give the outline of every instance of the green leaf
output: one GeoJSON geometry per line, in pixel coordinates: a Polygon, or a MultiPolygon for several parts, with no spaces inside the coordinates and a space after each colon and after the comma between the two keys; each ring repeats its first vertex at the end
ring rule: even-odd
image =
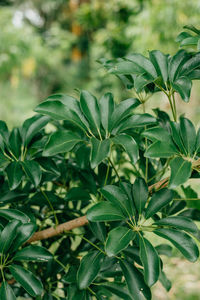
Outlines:
{"type": "Polygon", "coordinates": [[[152,299],[151,298],[151,292],[148,286],[145,284],[143,276],[137,269],[134,265],[124,260],[121,260],[120,263],[121,268],[125,278],[130,294],[131,298],[134,300],[142,300],[145,298],[144,297],[148,300],[152,299]]]}
{"type": "Polygon", "coordinates": [[[182,157],[176,157],[171,161],[170,162],[171,174],[169,184],[169,188],[175,189],[173,188],[175,188],[179,185],[184,183],[190,178],[192,169],[192,163],[189,161],[184,160],[182,157]]]}
{"type": "Polygon", "coordinates": [[[114,204],[103,201],[103,202],[98,203],[91,207],[87,212],[87,218],[88,220],[93,222],[98,221],[102,222],[105,221],[118,221],[127,219],[126,215],[125,217],[124,215],[120,208],[116,207],[114,204]]]}
{"type": "Polygon", "coordinates": [[[154,224],[159,225],[167,226],[172,227],[174,227],[188,232],[193,234],[198,233],[198,229],[195,223],[190,219],[185,217],[179,216],[170,216],[172,217],[167,217],[159,220],[154,223],[154,224]]]}
{"type": "Polygon", "coordinates": [[[178,147],[181,152],[186,155],[187,153],[182,141],[180,133],[180,124],[175,122],[173,122],[171,121],[170,123],[172,138],[174,142],[178,147]]]}
{"type": "Polygon", "coordinates": [[[195,26],[191,25],[185,25],[183,28],[187,29],[199,35],[200,34],[200,30],[198,30],[195,26]]]}
{"type": "Polygon", "coordinates": [[[42,262],[51,260],[53,257],[51,253],[45,248],[40,246],[32,245],[30,245],[17,252],[13,258],[14,261],[31,261],[42,262]]]}
{"type": "Polygon", "coordinates": [[[92,232],[96,238],[100,240],[100,241],[104,243],[106,239],[106,227],[104,223],[102,222],[89,222],[89,226],[92,232]]]}
{"type": "Polygon", "coordinates": [[[141,236],[140,239],[140,256],[144,269],[144,278],[147,285],[151,287],[153,285],[156,283],[159,277],[160,273],[160,260],[156,250],[155,249],[149,241],[141,236]]]}
{"type": "Polygon", "coordinates": [[[186,76],[188,76],[190,72],[191,72],[195,69],[199,67],[200,63],[200,54],[198,51],[196,54],[192,56],[189,60],[186,61],[181,70],[181,75],[186,76]]]}
{"type": "Polygon", "coordinates": [[[42,170],[41,172],[40,166],[36,161],[32,160],[27,160],[23,162],[22,162],[24,170],[27,176],[35,187],[37,187],[40,183],[42,175],[42,170]]]}
{"type": "Polygon", "coordinates": [[[157,141],[167,142],[171,143],[171,137],[168,131],[162,127],[157,126],[148,129],[142,132],[142,136],[144,136],[151,140],[152,142],[157,141]]]}
{"type": "Polygon", "coordinates": [[[196,133],[195,128],[191,121],[186,118],[182,117],[180,119],[180,131],[181,137],[183,141],[184,146],[188,154],[192,155],[195,148],[196,140],[196,133]]]}
{"type": "Polygon", "coordinates": [[[121,122],[118,127],[117,127],[113,133],[113,134],[117,134],[118,133],[123,132],[128,129],[132,129],[136,127],[142,127],[148,125],[152,125],[156,123],[158,121],[152,115],[148,114],[136,114],[131,116],[126,120],[121,122]]]}
{"type": "Polygon", "coordinates": [[[18,159],[20,157],[21,151],[21,146],[22,142],[20,133],[18,128],[14,128],[11,132],[9,138],[9,148],[13,155],[18,159]]]}
{"type": "Polygon", "coordinates": [[[180,47],[193,45],[197,45],[199,38],[198,36],[190,36],[186,38],[181,41],[180,46],[180,47]]]}
{"type": "Polygon", "coordinates": [[[48,100],[41,103],[36,107],[34,111],[39,113],[47,115],[56,120],[66,120],[68,115],[69,110],[68,109],[63,103],[57,100],[55,101],[50,101],[48,100]]]}
{"type": "Polygon", "coordinates": [[[160,274],[159,280],[163,286],[166,290],[168,292],[171,288],[172,285],[170,280],[167,278],[165,273],[164,273],[161,269],[160,274]]]}
{"type": "Polygon", "coordinates": [[[24,174],[22,169],[21,164],[19,161],[14,161],[10,163],[5,170],[6,174],[7,174],[9,186],[10,190],[13,190],[17,188],[21,182],[24,174]]]}
{"type": "Polygon", "coordinates": [[[145,87],[146,86],[150,83],[154,81],[154,80],[151,75],[144,73],[146,74],[142,74],[137,76],[136,77],[134,81],[134,86],[137,92],[138,93],[142,92],[142,91],[145,87]]]}
{"type": "Polygon", "coordinates": [[[4,253],[5,255],[9,249],[16,236],[17,228],[21,223],[21,222],[17,220],[12,220],[14,221],[10,221],[5,227],[1,233],[0,238],[0,253],[4,253]]]}
{"type": "Polygon", "coordinates": [[[65,198],[63,198],[67,201],[77,201],[79,200],[83,201],[87,201],[91,199],[91,197],[89,193],[84,189],[80,187],[74,187],[70,189],[69,190],[67,193],[65,198]]]}
{"type": "Polygon", "coordinates": [[[170,241],[185,257],[187,259],[192,262],[194,262],[198,259],[199,255],[199,251],[197,246],[193,239],[187,234],[179,230],[173,229],[166,229],[162,228],[164,229],[157,229],[154,231],[153,232],[157,235],[170,241]]]}
{"type": "Polygon", "coordinates": [[[196,138],[195,151],[198,153],[200,150],[200,127],[197,132],[196,138]]]}
{"type": "Polygon", "coordinates": [[[125,61],[118,62],[115,64],[113,68],[111,68],[109,72],[113,73],[114,74],[119,74],[126,75],[133,74],[137,74],[139,75],[145,72],[145,71],[141,66],[134,62],[130,61],[123,60],[125,61]]]}
{"type": "Polygon", "coordinates": [[[120,252],[124,249],[129,246],[130,241],[134,239],[136,235],[137,234],[130,229],[126,227],[119,226],[111,230],[108,235],[105,246],[105,250],[107,254],[109,257],[117,255],[120,252]]]}
{"type": "Polygon", "coordinates": [[[8,143],[9,135],[9,131],[7,126],[5,122],[1,120],[0,121],[0,133],[3,138],[3,139],[6,144],[8,143]]]}
{"type": "Polygon", "coordinates": [[[132,163],[136,163],[139,157],[139,150],[136,142],[133,137],[130,136],[126,134],[120,134],[113,138],[112,137],[112,141],[116,144],[118,144],[122,146],[129,156],[129,157],[132,162],[132,163]]]}
{"type": "Polygon", "coordinates": [[[183,65],[188,59],[188,55],[186,51],[184,50],[179,50],[171,59],[169,63],[169,78],[172,83],[177,79],[180,71],[183,65]]]}
{"type": "Polygon", "coordinates": [[[12,275],[15,279],[31,296],[35,297],[42,294],[43,290],[43,287],[41,281],[33,275],[31,271],[26,270],[20,266],[12,264],[13,265],[9,266],[9,269],[12,275]]]}
{"type": "Polygon", "coordinates": [[[147,219],[151,217],[172,201],[173,197],[173,192],[170,190],[166,188],[164,188],[158,191],[159,192],[154,193],[151,199],[145,212],[145,218],[147,219]]]}
{"type": "Polygon", "coordinates": [[[137,54],[132,54],[127,56],[126,58],[132,62],[133,62],[143,69],[143,72],[141,73],[147,73],[153,77],[151,78],[157,78],[158,75],[154,66],[151,61],[147,58],[140,54],[136,53],[137,54]]]}
{"type": "Polygon", "coordinates": [[[100,191],[104,198],[106,198],[109,202],[122,211],[125,216],[129,217],[132,215],[130,215],[133,210],[132,208],[132,204],[129,198],[128,197],[121,188],[114,185],[108,185],[100,189],[100,191]]]}
{"type": "Polygon", "coordinates": [[[192,82],[188,77],[184,76],[183,76],[181,77],[180,77],[175,81],[172,84],[172,86],[176,92],[180,94],[180,95],[183,100],[183,101],[188,102],[190,98],[190,95],[192,86],[192,82]]]}
{"type": "Polygon", "coordinates": [[[28,145],[32,139],[40,130],[44,128],[45,125],[49,122],[50,118],[46,116],[43,116],[39,114],[34,116],[33,117],[28,119],[23,123],[21,132],[24,145],[28,145]]]}
{"type": "Polygon", "coordinates": [[[28,240],[29,240],[36,230],[37,228],[36,224],[30,223],[26,223],[21,225],[17,228],[17,234],[13,244],[12,245],[9,251],[11,252],[15,252],[18,248],[28,240]]]}
{"type": "Polygon", "coordinates": [[[166,244],[161,244],[155,247],[155,248],[158,254],[160,255],[164,255],[168,257],[171,257],[172,255],[172,247],[170,245],[166,244]]]}
{"type": "Polygon", "coordinates": [[[111,116],[114,110],[115,106],[114,99],[113,100],[113,95],[110,93],[106,93],[100,98],[99,107],[100,107],[101,121],[103,127],[108,133],[108,129],[111,121],[111,116]]]}
{"type": "Polygon", "coordinates": [[[75,145],[82,140],[81,139],[77,134],[76,134],[70,131],[64,130],[62,131],[58,131],[54,133],[51,135],[49,140],[44,149],[43,154],[45,156],[51,156],[55,155],[59,153],[65,153],[72,150],[75,145]]]}
{"type": "Polygon", "coordinates": [[[133,298],[131,298],[129,293],[126,288],[127,287],[123,285],[125,284],[123,284],[112,282],[107,282],[105,283],[101,283],[101,287],[103,288],[107,288],[105,289],[109,291],[113,294],[116,295],[122,299],[126,300],[130,300],[133,298]]]}
{"type": "Polygon", "coordinates": [[[84,90],[81,92],[80,99],[80,103],[81,109],[83,113],[87,119],[92,130],[94,130],[98,133],[100,132],[100,128],[101,120],[100,112],[97,100],[93,95],[88,92],[84,90]]]}
{"type": "Polygon", "coordinates": [[[144,179],[142,178],[136,178],[136,179],[132,187],[132,193],[135,205],[140,215],[144,209],[146,202],[147,204],[148,194],[148,188],[146,183],[144,179]]]}
{"type": "Polygon", "coordinates": [[[140,101],[138,99],[134,98],[129,98],[119,103],[116,107],[113,113],[109,116],[110,118],[110,122],[109,131],[116,128],[119,124],[121,122],[128,116],[130,115],[133,109],[139,105],[140,105],[140,101]]]}
{"type": "Polygon", "coordinates": [[[18,220],[23,223],[25,223],[30,222],[30,218],[27,215],[20,211],[15,209],[1,209],[0,212],[0,216],[10,221],[14,220],[12,219],[18,220]]]}
{"type": "Polygon", "coordinates": [[[179,153],[175,145],[171,143],[167,143],[159,141],[156,141],[148,147],[145,153],[145,157],[154,158],[167,158],[172,156],[179,153]]]}
{"type": "Polygon", "coordinates": [[[93,137],[91,139],[91,147],[92,145],[91,154],[91,158],[90,156],[91,164],[91,168],[94,168],[99,165],[100,161],[101,162],[108,157],[110,150],[110,139],[106,139],[101,141],[93,137]]]}
{"type": "Polygon", "coordinates": [[[168,62],[167,55],[166,55],[161,52],[157,50],[152,50],[154,51],[150,51],[149,55],[150,59],[154,66],[159,77],[160,75],[163,80],[163,82],[167,82],[168,78],[168,62]]]}
{"type": "Polygon", "coordinates": [[[104,258],[104,254],[98,251],[92,251],[90,252],[82,258],[77,274],[77,283],[80,290],[81,288],[81,290],[86,288],[94,281],[97,276],[99,272],[104,258]]]}
{"type": "Polygon", "coordinates": [[[14,293],[12,289],[9,284],[5,281],[4,280],[1,284],[0,293],[0,300],[15,300],[18,298],[16,298],[14,293]]]}

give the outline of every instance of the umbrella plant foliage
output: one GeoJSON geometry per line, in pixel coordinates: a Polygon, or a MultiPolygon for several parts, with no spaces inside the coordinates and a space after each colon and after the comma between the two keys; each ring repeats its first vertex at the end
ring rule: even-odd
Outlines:
{"type": "Polygon", "coordinates": [[[189,102],[192,80],[199,79],[200,54],[179,50],[173,57],[156,50],[150,52],[148,58],[136,53],[113,61],[101,61],[108,70],[119,77],[132,92],[133,97],[123,100],[117,104],[112,93],[108,92],[98,99],[91,92],[83,90],[77,98],[62,94],[52,95],[35,108],[36,115],[26,120],[21,127],[9,131],[5,122],[0,120],[0,284],[0,300],[12,300],[21,297],[40,300],[113,299],[114,295],[121,299],[152,299],[151,287],[160,281],[167,291],[171,289],[170,274],[164,273],[162,255],[170,256],[177,255],[194,263],[199,257],[199,230],[195,222],[200,220],[200,201],[196,192],[190,185],[193,178],[199,178],[200,164],[200,131],[187,117],[177,115],[175,94],[178,93],[184,101],[189,102]],[[145,113],[145,104],[150,95],[159,91],[163,93],[169,98],[171,112],[154,109],[151,114],[145,113]]]}

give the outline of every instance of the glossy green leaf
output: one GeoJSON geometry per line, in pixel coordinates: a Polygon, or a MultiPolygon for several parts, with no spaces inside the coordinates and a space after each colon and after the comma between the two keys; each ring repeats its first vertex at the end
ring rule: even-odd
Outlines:
{"type": "Polygon", "coordinates": [[[187,152],[192,155],[193,152],[195,147],[196,141],[196,133],[195,128],[191,121],[189,119],[182,117],[180,119],[180,131],[181,137],[183,141],[184,146],[187,152]]]}
{"type": "Polygon", "coordinates": [[[130,241],[134,239],[136,235],[137,234],[130,229],[126,227],[118,226],[120,227],[116,227],[109,232],[106,242],[105,246],[105,250],[108,256],[115,256],[129,245],[130,241]]]}
{"type": "Polygon", "coordinates": [[[140,105],[140,101],[138,99],[134,98],[129,98],[119,103],[116,107],[113,113],[109,116],[110,118],[110,123],[109,130],[111,130],[118,126],[118,124],[128,116],[130,115],[133,109],[139,105],[140,105]]]}
{"type": "Polygon", "coordinates": [[[152,142],[157,141],[170,142],[171,144],[171,139],[170,135],[168,131],[162,127],[155,126],[157,127],[153,127],[144,131],[143,133],[142,131],[142,136],[144,136],[151,140],[152,142]]]}
{"type": "Polygon", "coordinates": [[[110,150],[110,139],[106,139],[101,141],[93,137],[91,139],[91,147],[92,145],[91,154],[91,158],[90,156],[91,163],[91,167],[94,168],[101,162],[108,157],[110,150]]]}
{"type": "Polygon", "coordinates": [[[164,188],[153,194],[152,198],[151,198],[149,203],[145,212],[145,218],[149,218],[151,217],[161,209],[171,202],[173,198],[173,194],[172,190],[166,189],[168,188],[164,188]]]}
{"type": "Polygon", "coordinates": [[[144,279],[148,286],[150,286],[150,287],[156,283],[159,277],[160,273],[160,259],[155,249],[149,241],[143,237],[140,237],[140,256],[144,269],[144,279]]]}
{"type": "Polygon", "coordinates": [[[83,113],[87,119],[92,130],[93,128],[97,133],[100,131],[100,127],[101,121],[100,111],[97,100],[93,95],[88,92],[84,90],[81,92],[80,99],[80,103],[81,109],[83,113]]]}
{"type": "Polygon", "coordinates": [[[13,244],[12,245],[9,251],[11,252],[15,252],[18,248],[31,238],[31,237],[35,232],[37,228],[36,224],[30,223],[26,223],[21,225],[17,228],[17,234],[13,244]]]}
{"type": "Polygon", "coordinates": [[[50,156],[55,155],[59,153],[64,153],[69,151],[73,149],[73,148],[77,143],[81,141],[81,139],[77,134],[70,131],[64,130],[62,131],[58,131],[54,133],[51,135],[49,140],[44,149],[43,154],[45,156],[50,156]]]}
{"type": "Polygon", "coordinates": [[[194,54],[190,59],[186,61],[181,70],[181,75],[187,75],[192,71],[198,67],[199,67],[200,63],[200,53],[198,52],[194,54]]]}
{"type": "Polygon", "coordinates": [[[171,227],[175,227],[175,228],[183,230],[187,232],[192,233],[194,234],[198,232],[198,229],[195,223],[190,219],[185,217],[179,216],[170,216],[172,217],[168,217],[161,219],[154,223],[154,224],[159,225],[167,226],[171,227]]]}
{"type": "Polygon", "coordinates": [[[21,146],[22,142],[20,133],[18,128],[14,128],[11,132],[9,138],[9,148],[13,155],[18,159],[20,157],[21,151],[21,146]]]}
{"type": "Polygon", "coordinates": [[[171,174],[169,184],[169,188],[175,188],[179,185],[185,183],[190,177],[192,169],[192,163],[189,161],[185,160],[181,157],[176,157],[171,161],[170,162],[171,174]]]}
{"type": "Polygon", "coordinates": [[[180,151],[186,155],[187,153],[187,152],[184,146],[183,142],[181,138],[180,131],[180,124],[175,122],[170,122],[171,131],[172,135],[172,138],[174,142],[178,147],[180,151]]]}
{"type": "Polygon", "coordinates": [[[44,127],[49,121],[51,119],[47,116],[43,116],[38,114],[38,115],[33,116],[33,117],[26,120],[25,121],[22,126],[22,138],[25,145],[28,145],[32,139],[40,130],[44,128],[44,127]]]}
{"type": "Polygon", "coordinates": [[[89,226],[91,230],[95,237],[99,239],[101,242],[105,242],[106,238],[106,227],[104,223],[105,222],[89,222],[89,226]]]}
{"type": "Polygon", "coordinates": [[[122,299],[126,300],[130,300],[133,298],[131,298],[129,293],[126,288],[127,287],[123,285],[125,284],[123,284],[112,282],[107,282],[105,283],[101,283],[101,287],[104,288],[109,291],[115,295],[116,295],[122,299]]]}
{"type": "Polygon", "coordinates": [[[176,154],[178,154],[178,150],[177,150],[176,146],[171,143],[167,143],[159,141],[156,141],[148,147],[145,153],[145,157],[154,158],[167,158],[172,156],[176,154]]]}
{"type": "Polygon", "coordinates": [[[192,81],[187,77],[183,76],[181,77],[180,77],[175,81],[172,84],[172,86],[176,92],[178,92],[183,100],[183,101],[188,102],[190,98],[190,96],[192,85],[192,81]]]}
{"type": "Polygon", "coordinates": [[[17,252],[13,258],[14,261],[30,261],[43,262],[51,260],[53,257],[51,253],[45,248],[40,246],[32,245],[30,245],[17,252]]]}
{"type": "Polygon", "coordinates": [[[105,201],[98,203],[91,207],[87,212],[87,218],[88,220],[93,222],[98,221],[102,222],[103,221],[117,221],[124,220],[127,218],[123,213],[120,208],[113,204],[105,201]]]}
{"type": "Polygon", "coordinates": [[[159,281],[161,282],[163,286],[166,290],[168,292],[171,288],[172,285],[170,280],[167,278],[165,273],[161,270],[160,273],[159,281]]]}
{"type": "Polygon", "coordinates": [[[136,178],[136,179],[132,187],[132,193],[135,205],[139,213],[142,213],[147,202],[148,196],[148,187],[144,179],[142,178],[136,178]]]}
{"type": "Polygon", "coordinates": [[[121,259],[120,264],[121,268],[125,278],[131,298],[134,300],[144,300],[145,297],[148,300],[152,299],[151,298],[151,292],[148,286],[145,284],[143,276],[137,268],[132,264],[124,260],[122,261],[121,259]]]}
{"type": "Polygon", "coordinates": [[[87,201],[91,199],[91,197],[89,193],[84,189],[80,187],[74,187],[70,189],[69,190],[67,193],[65,198],[63,198],[67,201],[77,201],[79,200],[83,201],[87,201]]]}
{"type": "Polygon", "coordinates": [[[20,266],[12,264],[13,265],[9,266],[9,269],[12,275],[15,279],[31,296],[36,297],[37,295],[41,295],[43,291],[43,287],[41,282],[38,278],[33,275],[33,273],[25,269],[20,266]]]}
{"type": "Polygon", "coordinates": [[[129,200],[129,213],[132,217],[133,216],[136,214],[136,210],[132,194],[132,184],[129,182],[120,182],[120,187],[121,189],[125,194],[128,198],[129,200]]]}
{"type": "Polygon", "coordinates": [[[24,174],[22,169],[21,164],[19,161],[12,161],[7,167],[5,171],[7,175],[8,179],[8,183],[9,183],[10,190],[13,190],[17,188],[21,182],[24,174]]]}
{"type": "Polygon", "coordinates": [[[86,288],[94,281],[97,276],[99,272],[104,258],[104,254],[98,251],[92,251],[83,257],[80,263],[80,266],[77,273],[77,283],[80,290],[81,288],[81,290],[86,288]]]}
{"type": "Polygon", "coordinates": [[[13,291],[13,290],[10,286],[6,281],[4,281],[1,283],[0,294],[0,300],[15,300],[17,299],[13,291]]]}
{"type": "Polygon", "coordinates": [[[24,223],[30,222],[30,218],[27,215],[20,211],[15,209],[10,209],[10,208],[8,209],[1,209],[0,212],[0,216],[10,221],[10,220],[12,221],[13,219],[21,221],[23,223],[24,223]]]}
{"type": "Polygon", "coordinates": [[[154,81],[154,80],[151,75],[144,73],[146,74],[142,74],[137,76],[136,77],[134,81],[134,86],[137,92],[138,93],[142,92],[145,87],[146,86],[150,83],[154,81]]]}
{"type": "Polygon", "coordinates": [[[106,93],[100,98],[99,107],[100,107],[101,121],[103,127],[108,133],[108,129],[111,121],[111,116],[114,110],[115,106],[114,99],[113,100],[113,95],[110,93],[106,93]]]}
{"type": "Polygon", "coordinates": [[[130,136],[126,134],[121,134],[116,136],[111,140],[116,144],[117,144],[121,145],[129,156],[130,160],[131,158],[132,163],[136,163],[139,157],[139,150],[136,142],[133,137],[130,136]]]}
{"type": "Polygon", "coordinates": [[[150,60],[144,56],[140,54],[136,53],[137,54],[132,54],[127,56],[126,58],[132,62],[133,62],[143,69],[143,72],[141,73],[145,73],[144,72],[152,76],[152,78],[157,78],[158,75],[154,66],[150,60]]]}
{"type": "Polygon", "coordinates": [[[180,46],[182,47],[184,46],[197,45],[199,38],[198,36],[193,37],[195,36],[190,36],[186,38],[181,41],[180,46]]]}
{"type": "Polygon", "coordinates": [[[174,82],[177,78],[181,69],[184,64],[188,59],[188,55],[185,50],[179,50],[171,59],[169,63],[169,78],[171,82],[174,82]]]}
{"type": "Polygon", "coordinates": [[[36,107],[34,111],[40,113],[40,114],[44,114],[49,116],[54,119],[59,120],[66,120],[68,115],[69,110],[68,109],[63,103],[58,100],[52,101],[51,101],[48,100],[41,103],[36,107]]]}
{"type": "Polygon", "coordinates": [[[115,134],[122,132],[123,132],[128,129],[132,129],[136,127],[142,127],[147,125],[156,124],[157,120],[151,115],[146,113],[147,114],[136,114],[131,116],[126,120],[121,122],[115,131],[115,134]]]}
{"type": "Polygon", "coordinates": [[[37,187],[40,183],[42,175],[42,170],[41,172],[40,166],[36,161],[32,160],[29,161],[27,160],[22,163],[23,165],[24,170],[27,176],[34,186],[37,187]]]}
{"type": "Polygon", "coordinates": [[[179,230],[175,229],[166,229],[162,228],[164,229],[157,229],[153,232],[157,235],[170,241],[185,257],[187,259],[192,262],[194,262],[198,259],[199,255],[199,251],[197,246],[193,239],[187,234],[179,230]]]}
{"type": "Polygon", "coordinates": [[[1,120],[0,121],[0,133],[3,138],[3,139],[6,144],[8,143],[9,135],[9,131],[7,126],[5,122],[1,120]]]}
{"type": "Polygon", "coordinates": [[[5,255],[9,249],[15,238],[17,233],[17,229],[21,222],[17,220],[13,220],[8,223],[3,230],[0,235],[0,253],[4,253],[5,255]]]}
{"type": "Polygon", "coordinates": [[[129,217],[131,216],[130,214],[132,211],[132,204],[129,198],[128,197],[121,188],[114,185],[108,185],[100,189],[101,194],[113,205],[121,210],[125,216],[129,217]]]}
{"type": "Polygon", "coordinates": [[[168,60],[166,55],[161,52],[157,50],[152,50],[154,51],[150,51],[149,55],[150,59],[154,66],[159,77],[160,75],[163,80],[163,82],[167,82],[168,78],[168,60]]]}
{"type": "Polygon", "coordinates": [[[110,72],[114,74],[120,74],[124,75],[135,74],[141,74],[145,72],[145,71],[141,66],[134,62],[130,61],[127,61],[125,60],[121,62],[117,62],[114,67],[110,69],[110,72]]]}
{"type": "Polygon", "coordinates": [[[171,257],[172,255],[172,247],[170,245],[166,244],[159,244],[161,245],[157,245],[155,248],[158,254],[160,255],[164,255],[168,257],[171,257]]]}

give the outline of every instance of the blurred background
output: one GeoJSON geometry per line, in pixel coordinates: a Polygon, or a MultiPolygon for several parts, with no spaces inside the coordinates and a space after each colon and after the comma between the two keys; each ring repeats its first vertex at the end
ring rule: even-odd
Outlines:
{"type": "MultiPolygon", "coordinates": [[[[10,128],[20,125],[25,119],[33,114],[34,107],[52,93],[64,92],[77,97],[80,89],[86,89],[98,96],[108,91],[113,91],[117,102],[133,95],[124,89],[118,79],[107,73],[97,60],[104,57],[108,59],[123,56],[131,52],[138,52],[147,55],[149,50],[158,49],[166,53],[174,54],[178,49],[178,44],[174,41],[184,25],[189,24],[200,26],[199,18],[200,14],[200,0],[61,0],[0,0],[0,119],[7,122],[10,128]]],[[[166,274],[175,283],[168,295],[158,283],[155,287],[153,300],[179,300],[183,299],[192,300],[200,300],[200,263],[190,264],[179,258],[167,258],[166,274]]],[[[200,85],[197,81],[193,87],[191,100],[189,104],[185,104],[177,98],[179,113],[183,112],[193,120],[196,125],[200,120],[200,85]]],[[[149,102],[149,110],[158,106],[164,109],[168,109],[168,102],[158,94],[149,102]]]]}

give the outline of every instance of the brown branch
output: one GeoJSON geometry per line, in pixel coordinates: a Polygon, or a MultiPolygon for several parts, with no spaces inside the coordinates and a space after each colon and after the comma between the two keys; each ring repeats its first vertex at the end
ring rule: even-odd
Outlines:
{"type": "MultiPolygon", "coordinates": [[[[28,243],[34,242],[37,241],[42,240],[56,236],[64,232],[65,231],[69,231],[75,228],[81,227],[89,223],[86,217],[87,216],[82,216],[73,220],[63,223],[54,228],[55,227],[51,227],[41,231],[36,232],[28,241],[28,243]]],[[[163,187],[167,186],[169,178],[166,178],[150,186],[149,187],[149,191],[151,191],[155,188],[156,190],[160,188],[165,188],[163,187]]]]}

